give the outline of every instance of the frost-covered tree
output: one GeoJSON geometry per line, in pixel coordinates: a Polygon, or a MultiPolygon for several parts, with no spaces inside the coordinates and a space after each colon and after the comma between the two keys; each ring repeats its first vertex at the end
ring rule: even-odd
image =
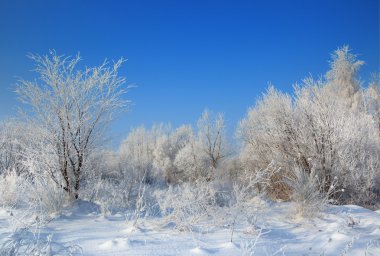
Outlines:
{"type": "Polygon", "coordinates": [[[347,45],[337,49],[332,55],[332,59],[330,63],[331,68],[326,74],[326,79],[327,84],[333,88],[340,97],[346,99],[346,103],[353,108],[357,108],[360,103],[361,94],[360,91],[360,81],[358,77],[358,72],[360,68],[364,63],[363,61],[357,60],[356,55],[352,54],[350,49],[347,45]]]}
{"type": "Polygon", "coordinates": [[[277,91],[272,85],[263,97],[257,101],[256,106],[251,108],[248,112],[246,118],[240,121],[239,127],[237,132],[243,143],[241,154],[242,161],[247,169],[255,169],[255,167],[264,168],[273,161],[281,166],[285,166],[289,165],[289,161],[291,161],[298,156],[296,141],[294,140],[295,136],[295,121],[293,117],[292,104],[291,96],[277,91]]]}
{"type": "Polygon", "coordinates": [[[177,152],[174,163],[175,167],[183,174],[185,180],[189,180],[193,181],[202,178],[208,180],[215,176],[215,170],[220,167],[220,163],[227,157],[228,151],[223,114],[219,113],[215,116],[206,110],[198,120],[198,130],[197,134],[191,133],[186,144],[177,152]]]}
{"type": "Polygon", "coordinates": [[[206,109],[198,121],[198,138],[201,150],[205,153],[208,158],[210,165],[213,169],[216,169],[220,163],[228,154],[228,150],[226,137],[225,130],[225,126],[223,114],[218,113],[214,116],[206,109]]]}
{"type": "Polygon", "coordinates": [[[240,153],[240,159],[243,169],[254,171],[266,170],[268,165],[273,165],[283,170],[277,173],[271,178],[273,187],[267,189],[268,193],[277,198],[287,199],[289,191],[282,182],[283,177],[288,175],[290,171],[289,167],[293,165],[294,161],[304,160],[300,154],[299,143],[296,139],[296,121],[294,117],[292,102],[291,97],[276,90],[271,86],[261,99],[258,100],[256,106],[251,108],[247,113],[247,117],[240,121],[237,132],[238,137],[242,140],[242,145],[240,153]]]}
{"type": "Polygon", "coordinates": [[[83,171],[87,160],[96,146],[96,142],[104,127],[111,121],[117,112],[124,109],[128,102],[122,98],[127,89],[123,86],[126,80],[119,75],[119,69],[124,60],[121,59],[111,65],[106,61],[98,67],[79,69],[78,64],[80,60],[80,55],[73,58],[58,55],[52,50],[48,56],[32,55],[28,56],[35,62],[35,70],[39,76],[39,80],[34,81],[20,80],[16,91],[24,103],[29,104],[33,121],[47,131],[45,142],[54,146],[59,168],[50,176],[54,180],[63,179],[62,188],[77,199],[83,171]]]}
{"type": "Polygon", "coordinates": [[[305,144],[304,152],[308,153],[308,158],[311,168],[316,169],[318,174],[325,179],[326,185],[326,190],[331,185],[333,178],[338,177],[338,184],[346,189],[345,197],[350,193],[349,197],[363,195],[367,190],[371,190],[375,187],[374,179],[378,174],[377,170],[379,161],[378,156],[380,145],[375,120],[366,111],[357,111],[346,105],[347,100],[330,91],[328,86],[324,87],[307,86],[297,90],[296,107],[295,111],[299,116],[301,126],[299,137],[304,138],[305,144]]]}
{"type": "MultiPolygon", "coordinates": [[[[370,202],[374,195],[376,177],[379,177],[379,160],[380,144],[376,120],[362,107],[364,91],[358,86],[357,71],[362,62],[358,61],[349,52],[347,47],[336,51],[331,65],[333,69],[326,74],[327,79],[315,81],[312,77],[305,79],[302,84],[296,86],[294,96],[279,92],[271,87],[265,95],[257,102],[256,106],[249,110],[246,118],[241,121],[238,132],[243,141],[243,148],[240,156],[245,167],[252,170],[263,169],[270,164],[273,164],[281,169],[282,178],[291,178],[294,174],[294,170],[296,166],[308,174],[314,173],[319,176],[324,186],[320,188],[325,192],[329,189],[335,177],[338,177],[337,185],[345,189],[345,193],[339,196],[342,201],[349,201],[363,204],[370,202]]],[[[282,184],[277,179],[272,184],[282,184]]],[[[283,193],[284,187],[278,187],[283,193]]]]}
{"type": "Polygon", "coordinates": [[[119,149],[120,163],[122,172],[125,179],[136,179],[140,180],[144,177],[144,181],[151,181],[158,176],[158,171],[155,171],[153,165],[154,159],[154,155],[153,153],[157,146],[158,140],[163,134],[163,125],[155,125],[149,130],[142,126],[134,129],[130,132],[125,140],[121,144],[119,149]]]}
{"type": "Polygon", "coordinates": [[[209,157],[204,150],[202,142],[196,135],[192,134],[185,146],[178,151],[175,158],[174,164],[177,169],[182,175],[184,181],[194,181],[202,179],[210,180],[213,169],[211,165],[211,162],[209,157]]]}
{"type": "Polygon", "coordinates": [[[182,170],[179,170],[174,163],[177,155],[179,151],[185,147],[189,142],[193,136],[193,132],[191,126],[187,125],[183,125],[172,132],[165,134],[158,139],[156,148],[153,153],[154,155],[154,166],[158,169],[163,171],[165,179],[168,183],[175,183],[183,180],[183,174],[182,170]]]}
{"type": "Polygon", "coordinates": [[[176,155],[174,162],[175,167],[179,170],[179,172],[183,174],[183,179],[185,180],[194,181],[202,177],[207,178],[209,174],[208,161],[207,157],[202,151],[198,142],[194,136],[192,136],[184,147],[179,150],[176,155]]]}

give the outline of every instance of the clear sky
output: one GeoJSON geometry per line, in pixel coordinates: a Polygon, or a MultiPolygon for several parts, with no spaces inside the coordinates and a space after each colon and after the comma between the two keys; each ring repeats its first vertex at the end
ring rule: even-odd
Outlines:
{"type": "Polygon", "coordinates": [[[124,137],[131,127],[143,124],[149,126],[155,122],[170,122],[175,126],[184,123],[194,123],[205,107],[217,112],[224,112],[230,129],[234,129],[238,120],[244,116],[247,110],[265,90],[269,82],[284,91],[291,91],[293,84],[311,73],[315,76],[321,75],[327,70],[330,53],[338,47],[347,43],[366,63],[361,72],[362,80],[368,80],[371,72],[379,71],[379,0],[345,0],[231,1],[200,1],[170,0],[152,1],[36,0],[0,0],[0,120],[16,115],[18,105],[17,98],[13,91],[17,77],[33,79],[32,64],[26,57],[27,52],[43,54],[54,48],[59,54],[75,55],[79,50],[87,66],[100,64],[104,58],[117,59],[122,56],[128,59],[122,69],[122,74],[126,76],[128,83],[138,86],[126,96],[135,103],[130,112],[119,118],[112,128],[117,136],[124,137]]]}

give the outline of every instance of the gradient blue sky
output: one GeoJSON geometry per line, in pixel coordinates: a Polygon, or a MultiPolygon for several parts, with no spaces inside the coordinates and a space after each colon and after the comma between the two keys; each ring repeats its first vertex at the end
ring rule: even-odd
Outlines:
{"type": "Polygon", "coordinates": [[[87,66],[100,64],[104,58],[117,59],[122,56],[128,59],[122,69],[122,74],[127,77],[128,84],[138,85],[126,96],[135,103],[130,112],[119,118],[113,125],[116,137],[124,136],[132,126],[143,124],[149,126],[155,122],[170,122],[175,126],[184,123],[195,123],[204,108],[225,113],[230,130],[234,129],[238,120],[244,116],[248,107],[253,105],[257,97],[266,89],[268,82],[285,91],[292,91],[292,84],[311,73],[316,76],[323,74],[328,68],[330,53],[338,47],[347,43],[366,63],[361,72],[362,79],[368,81],[370,72],[379,71],[379,0],[265,1],[184,1],[180,0],[144,1],[110,1],[71,0],[40,1],[0,0],[0,120],[14,116],[19,105],[13,90],[18,77],[33,79],[32,64],[25,56],[29,52],[44,54],[53,48],[60,54],[75,55],[79,50],[87,66]]]}

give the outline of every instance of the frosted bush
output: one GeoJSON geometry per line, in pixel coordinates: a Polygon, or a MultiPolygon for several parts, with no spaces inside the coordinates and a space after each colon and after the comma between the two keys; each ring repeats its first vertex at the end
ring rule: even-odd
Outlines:
{"type": "Polygon", "coordinates": [[[133,184],[130,182],[122,180],[108,179],[97,178],[99,179],[94,179],[83,187],[80,196],[85,199],[95,203],[99,204],[102,214],[106,216],[112,213],[116,210],[124,209],[131,206],[131,201],[133,197],[133,184]]]}
{"type": "Polygon", "coordinates": [[[35,177],[29,184],[27,188],[30,194],[31,192],[30,200],[35,202],[37,210],[43,215],[50,216],[56,215],[61,211],[64,206],[66,202],[67,197],[67,193],[58,184],[52,183],[50,179],[43,177],[35,177]]]}
{"type": "Polygon", "coordinates": [[[193,225],[200,224],[212,215],[212,208],[215,204],[215,191],[209,183],[205,182],[196,182],[195,184],[187,183],[175,186],[171,186],[166,190],[155,192],[156,199],[160,208],[162,215],[168,220],[174,222],[178,230],[191,230],[193,225]]]}
{"type": "Polygon", "coordinates": [[[317,176],[313,169],[311,173],[307,173],[307,172],[300,168],[295,168],[294,176],[288,179],[287,183],[292,188],[292,194],[291,198],[296,204],[296,214],[302,217],[313,217],[320,213],[327,205],[329,203],[333,202],[332,198],[335,193],[338,192],[336,187],[337,179],[335,178],[330,183],[324,180],[317,176]]]}
{"type": "Polygon", "coordinates": [[[255,223],[257,219],[258,205],[252,201],[254,198],[258,199],[266,192],[263,188],[267,187],[270,180],[270,174],[275,173],[276,169],[272,169],[269,171],[270,167],[263,171],[261,170],[255,172],[243,171],[240,174],[238,181],[233,184],[230,192],[229,193],[229,204],[226,210],[227,214],[227,218],[228,224],[231,230],[230,242],[232,242],[237,222],[241,223],[242,221],[248,224],[251,228],[255,229],[255,223]]]}
{"type": "Polygon", "coordinates": [[[83,255],[82,248],[77,245],[69,245],[67,246],[52,242],[52,234],[45,237],[41,237],[40,233],[33,233],[28,229],[24,229],[16,232],[10,237],[4,241],[4,243],[0,245],[0,255],[5,256],[48,256],[52,255],[71,256],[76,256],[83,255]]]}
{"type": "Polygon", "coordinates": [[[19,176],[13,171],[9,172],[7,172],[1,175],[0,176],[0,205],[7,206],[15,206],[17,203],[19,199],[20,193],[20,188],[22,181],[21,181],[19,176]]]}

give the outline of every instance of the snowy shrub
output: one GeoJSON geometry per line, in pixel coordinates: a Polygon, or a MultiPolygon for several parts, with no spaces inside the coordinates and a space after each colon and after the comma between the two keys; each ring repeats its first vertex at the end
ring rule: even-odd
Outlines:
{"type": "Polygon", "coordinates": [[[92,180],[89,184],[84,185],[80,195],[84,199],[99,204],[102,214],[106,216],[116,211],[124,209],[130,206],[133,195],[133,184],[126,182],[122,180],[108,179],[103,179],[100,178],[92,180]]]}
{"type": "Polygon", "coordinates": [[[0,254],[6,256],[19,256],[23,255],[40,256],[44,255],[48,256],[51,255],[50,240],[50,238],[45,241],[41,241],[35,242],[35,241],[23,238],[19,238],[19,239],[5,241],[1,247],[0,248],[0,254]]]}
{"type": "Polygon", "coordinates": [[[9,177],[12,177],[12,182],[8,179],[2,180],[0,182],[7,182],[5,185],[0,187],[1,197],[0,203],[4,205],[11,216],[8,220],[9,228],[14,231],[32,227],[39,227],[52,219],[57,214],[61,211],[65,204],[67,196],[66,192],[54,184],[50,183],[50,179],[42,180],[37,177],[33,177],[23,174],[19,175],[10,173],[9,177]],[[8,200],[5,204],[3,200],[8,200]]]}
{"type": "Polygon", "coordinates": [[[238,184],[235,183],[232,190],[230,204],[228,208],[228,210],[230,217],[229,224],[231,231],[230,243],[231,242],[233,242],[233,236],[235,231],[235,227],[236,223],[240,220],[240,217],[247,217],[248,212],[250,208],[250,206],[248,202],[248,200],[252,198],[251,195],[250,191],[252,188],[250,185],[246,186],[238,184]]]}
{"type": "Polygon", "coordinates": [[[52,216],[59,213],[62,209],[67,201],[66,202],[67,197],[67,193],[60,186],[56,184],[51,182],[49,178],[39,176],[35,176],[31,181],[29,181],[27,187],[26,185],[26,190],[29,194],[28,198],[29,202],[32,202],[36,204],[35,208],[41,215],[52,216]]]}
{"type": "Polygon", "coordinates": [[[286,181],[292,190],[291,198],[296,204],[296,208],[295,210],[296,214],[302,217],[313,217],[319,214],[327,205],[329,203],[333,202],[331,198],[332,198],[334,194],[338,192],[336,188],[337,178],[335,178],[331,183],[327,184],[325,180],[318,177],[313,168],[310,174],[298,167],[294,169],[293,176],[286,181]],[[328,186],[328,188],[324,187],[328,186]]]}
{"type": "Polygon", "coordinates": [[[19,176],[17,175],[15,171],[10,171],[12,172],[7,172],[0,175],[0,205],[7,206],[15,206],[19,200],[20,194],[21,181],[19,176]]]}
{"type": "Polygon", "coordinates": [[[257,213],[258,205],[254,205],[257,203],[252,201],[254,198],[258,199],[267,192],[262,188],[268,187],[270,180],[269,171],[257,171],[255,172],[243,171],[240,175],[238,180],[233,184],[231,190],[228,194],[229,198],[229,203],[227,208],[226,208],[228,224],[231,230],[230,242],[232,242],[236,224],[237,223],[245,222],[253,228],[255,229],[255,221],[257,217],[257,213]]]}
{"type": "Polygon", "coordinates": [[[256,251],[258,242],[262,235],[262,229],[260,229],[255,237],[250,239],[244,239],[240,241],[240,247],[241,255],[244,256],[254,256],[256,251]]]}
{"type": "Polygon", "coordinates": [[[40,177],[33,177],[33,178],[23,175],[17,177],[17,189],[15,193],[17,200],[12,206],[12,215],[13,217],[12,222],[15,230],[21,227],[26,227],[32,224],[36,221],[43,223],[49,221],[62,210],[67,201],[67,193],[60,187],[50,182],[50,179],[43,179],[40,177]]]}
{"type": "Polygon", "coordinates": [[[66,202],[68,194],[64,189],[64,181],[53,174],[55,171],[57,166],[56,159],[54,156],[54,148],[51,144],[47,144],[45,140],[40,140],[42,137],[37,137],[38,140],[34,141],[26,147],[24,155],[21,162],[25,169],[25,174],[20,176],[23,180],[24,188],[23,193],[23,200],[26,204],[35,209],[35,211],[45,218],[60,212],[66,202]]]}
{"type": "Polygon", "coordinates": [[[23,139],[18,140],[19,145],[22,145],[22,149],[18,154],[17,161],[18,169],[14,169],[5,173],[0,176],[0,204],[6,205],[12,208],[16,208],[18,211],[13,211],[14,215],[15,227],[20,225],[24,227],[23,218],[26,224],[32,216],[37,216],[39,220],[44,221],[50,218],[52,214],[58,213],[62,208],[66,201],[66,193],[62,187],[62,182],[51,174],[56,167],[55,160],[52,154],[53,149],[40,137],[44,130],[35,128],[30,124],[26,124],[24,132],[22,133],[23,139]],[[23,215],[22,211],[26,212],[23,215]]]}
{"type": "Polygon", "coordinates": [[[28,140],[28,132],[26,132],[29,128],[26,124],[12,120],[6,122],[0,123],[0,175],[12,170],[18,174],[23,173],[24,169],[20,162],[24,151],[24,145],[26,140],[28,140]]]}
{"type": "Polygon", "coordinates": [[[206,220],[212,213],[212,208],[215,204],[215,191],[209,183],[200,181],[193,184],[189,183],[184,183],[180,185],[170,186],[167,190],[157,191],[154,193],[162,214],[166,219],[174,223],[177,230],[191,230],[192,226],[200,224],[206,220]]]}
{"type": "Polygon", "coordinates": [[[52,235],[48,235],[47,237],[41,237],[40,234],[31,232],[29,229],[23,229],[16,232],[9,238],[3,242],[0,246],[0,255],[5,256],[22,256],[26,255],[33,256],[48,256],[53,255],[70,256],[83,255],[82,248],[77,245],[69,245],[67,246],[52,242],[52,235]]]}
{"type": "Polygon", "coordinates": [[[154,205],[156,202],[153,193],[157,188],[155,184],[150,184],[145,182],[145,178],[141,177],[140,181],[135,180],[113,179],[105,179],[99,178],[92,180],[88,184],[84,185],[80,195],[82,198],[91,202],[98,204],[102,215],[107,216],[120,212],[125,212],[128,220],[134,220],[139,218],[142,216],[146,217],[149,215],[155,215],[154,205]]]}
{"type": "MultiPolygon", "coordinates": [[[[49,178],[44,178],[40,176],[30,176],[23,174],[18,175],[13,171],[2,175],[0,178],[0,204],[11,209],[19,209],[14,214],[15,222],[22,221],[23,218],[28,223],[28,218],[34,215],[38,216],[39,220],[44,221],[50,218],[54,214],[58,213],[63,207],[66,200],[66,193],[62,188],[51,182],[49,178]],[[32,215],[27,218],[26,219],[23,212],[27,215],[32,215]]],[[[18,225],[23,223],[15,223],[15,229],[18,225]]]]}
{"type": "Polygon", "coordinates": [[[139,183],[137,188],[136,195],[133,202],[133,210],[129,216],[127,216],[127,220],[132,222],[131,223],[133,228],[137,226],[140,219],[144,217],[148,217],[149,214],[152,206],[148,196],[148,191],[147,191],[149,186],[144,182],[146,173],[145,173],[143,177],[141,179],[139,183]]]}

